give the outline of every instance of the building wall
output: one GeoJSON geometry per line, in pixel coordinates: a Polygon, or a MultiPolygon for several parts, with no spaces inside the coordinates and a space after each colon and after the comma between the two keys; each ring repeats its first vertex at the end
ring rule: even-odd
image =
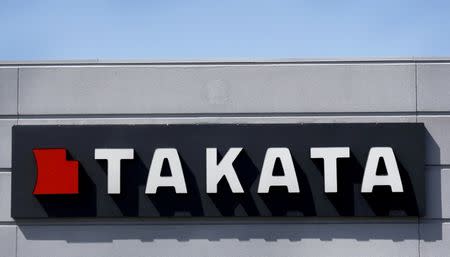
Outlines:
{"type": "Polygon", "coordinates": [[[0,257],[101,256],[340,256],[450,256],[450,60],[397,60],[347,61],[279,61],[269,62],[113,63],[97,62],[71,63],[4,63],[0,65],[0,257]],[[421,218],[219,218],[89,219],[50,219],[14,221],[10,216],[11,164],[11,126],[15,124],[156,124],[207,123],[333,123],[338,122],[424,122],[427,129],[426,144],[426,216],[421,218]]]}

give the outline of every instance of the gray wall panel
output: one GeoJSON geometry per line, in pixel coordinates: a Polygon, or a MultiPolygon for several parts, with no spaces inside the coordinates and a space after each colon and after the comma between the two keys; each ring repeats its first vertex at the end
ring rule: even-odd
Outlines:
{"type": "Polygon", "coordinates": [[[420,257],[446,257],[450,256],[450,223],[439,220],[428,220],[426,221],[421,221],[420,226],[420,257]]]}
{"type": "Polygon", "coordinates": [[[426,136],[426,164],[435,165],[445,164],[450,164],[450,138],[449,134],[450,128],[450,115],[442,115],[440,116],[418,116],[418,122],[423,122],[425,125],[427,131],[426,136]]]}
{"type": "Polygon", "coordinates": [[[0,67],[0,114],[5,115],[17,115],[17,68],[12,68],[0,67]]]}
{"type": "Polygon", "coordinates": [[[225,113],[284,112],[399,112],[416,111],[415,82],[415,68],[413,64],[333,64],[295,65],[231,65],[139,66],[71,67],[25,67],[20,69],[19,114],[98,114],[121,113],[225,113]]]}
{"type": "Polygon", "coordinates": [[[12,221],[11,214],[11,173],[9,172],[0,172],[0,222],[7,221],[12,221]]]}
{"type": "Polygon", "coordinates": [[[417,93],[418,111],[450,111],[450,63],[420,64],[417,64],[417,93]]]}
{"type": "MultiPolygon", "coordinates": [[[[129,221],[70,220],[60,221],[34,220],[19,223],[17,256],[208,256],[418,256],[420,247],[421,257],[450,256],[450,197],[450,167],[450,114],[450,63],[417,63],[417,75],[414,61],[402,63],[392,62],[349,63],[232,64],[126,65],[75,65],[21,66],[19,76],[19,110],[17,110],[17,68],[0,68],[0,115],[14,115],[20,111],[18,124],[146,124],[209,123],[303,123],[366,122],[416,122],[415,112],[437,112],[432,115],[419,115],[418,122],[424,122],[428,131],[426,139],[426,216],[418,226],[416,218],[405,221],[393,219],[370,220],[362,219],[319,219],[310,224],[307,220],[265,224],[242,221],[235,223],[227,221],[223,224],[195,221],[179,224],[138,220],[138,226],[129,221]]],[[[0,119],[0,223],[0,256],[16,256],[16,228],[9,214],[11,151],[11,126],[17,121],[13,118],[0,119]]]]}
{"type": "Polygon", "coordinates": [[[437,219],[442,218],[450,218],[450,169],[437,166],[430,166],[425,170],[426,174],[425,178],[426,182],[426,213],[425,217],[437,219]]]}
{"type": "Polygon", "coordinates": [[[300,256],[328,257],[337,256],[386,256],[409,257],[418,256],[418,227],[417,223],[392,224],[266,224],[218,225],[127,225],[41,226],[31,226],[23,225],[19,227],[18,242],[18,256],[23,257],[31,256],[35,257],[62,256],[69,257],[112,256],[172,256],[300,256]]]}
{"type": "Polygon", "coordinates": [[[199,124],[218,123],[222,124],[237,123],[321,123],[353,123],[384,122],[416,122],[415,116],[276,116],[254,117],[235,116],[233,117],[223,117],[217,116],[215,117],[170,117],[148,118],[21,118],[18,120],[18,124],[23,125],[52,125],[54,124],[69,125],[102,124],[199,124]]]}
{"type": "Polygon", "coordinates": [[[11,147],[12,141],[11,143],[12,137],[12,126],[17,123],[17,119],[0,119],[0,168],[11,168],[11,147]]]}
{"type": "Polygon", "coordinates": [[[16,255],[16,234],[17,234],[15,225],[0,225],[0,257],[15,257],[16,255]]]}

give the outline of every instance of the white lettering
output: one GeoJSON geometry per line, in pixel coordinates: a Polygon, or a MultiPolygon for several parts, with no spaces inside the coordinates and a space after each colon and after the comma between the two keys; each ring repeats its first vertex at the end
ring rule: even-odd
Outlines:
{"type": "Polygon", "coordinates": [[[148,176],[145,193],[148,194],[155,194],[158,187],[174,187],[176,193],[184,194],[188,192],[187,191],[181,163],[177,150],[173,148],[159,148],[155,150],[149,171],[148,176]],[[165,159],[169,160],[168,161],[171,172],[171,176],[161,176],[162,167],[165,159]]]}
{"type": "Polygon", "coordinates": [[[126,159],[134,159],[134,149],[109,149],[107,148],[103,149],[99,149],[95,148],[95,159],[107,159],[107,188],[108,194],[120,194],[121,188],[120,189],[121,181],[121,160],[126,159]]]}
{"type": "Polygon", "coordinates": [[[391,187],[391,192],[403,192],[403,187],[397,163],[395,158],[394,153],[391,147],[374,147],[370,149],[364,173],[361,192],[364,193],[371,193],[374,186],[382,185],[386,185],[391,187]],[[380,158],[383,158],[386,166],[387,175],[376,175],[377,170],[380,158]]]}
{"type": "Polygon", "coordinates": [[[217,148],[207,148],[206,153],[207,153],[206,157],[207,167],[206,175],[207,181],[207,193],[217,193],[217,183],[224,177],[225,177],[233,193],[245,193],[240,183],[235,170],[232,164],[243,148],[232,148],[228,150],[228,151],[222,159],[218,165],[217,162],[217,148]]]}
{"type": "Polygon", "coordinates": [[[268,193],[271,186],[286,186],[289,193],[299,193],[300,191],[294,166],[291,154],[288,148],[269,148],[266,152],[261,173],[259,184],[257,192],[260,193],[268,193]],[[277,159],[279,159],[282,165],[284,172],[284,176],[273,176],[273,170],[277,159]]]}
{"type": "Polygon", "coordinates": [[[326,193],[337,193],[337,158],[350,158],[350,147],[312,147],[310,150],[310,158],[322,158],[324,161],[324,187],[326,193]]]}

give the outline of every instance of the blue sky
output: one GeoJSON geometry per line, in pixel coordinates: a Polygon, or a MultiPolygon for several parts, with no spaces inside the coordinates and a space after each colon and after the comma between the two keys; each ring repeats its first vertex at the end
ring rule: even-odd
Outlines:
{"type": "Polygon", "coordinates": [[[450,56],[450,1],[386,0],[362,1],[329,0],[303,1],[279,1],[250,0],[202,1],[172,0],[150,1],[97,1],[93,0],[59,1],[43,1],[0,0],[0,60],[83,59],[177,59],[229,59],[320,58],[397,57],[409,57],[450,56]]]}

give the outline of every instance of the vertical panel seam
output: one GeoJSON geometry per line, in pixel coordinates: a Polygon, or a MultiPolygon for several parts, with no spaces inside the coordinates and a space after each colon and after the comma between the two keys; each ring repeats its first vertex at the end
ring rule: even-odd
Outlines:
{"type": "MultiPolygon", "coordinates": [[[[418,82],[417,77],[418,79],[417,72],[417,62],[418,61],[414,60],[414,74],[415,92],[415,110],[416,124],[418,121],[418,82]]],[[[417,243],[418,249],[417,247],[418,252],[418,256],[421,257],[421,240],[420,221],[420,216],[418,216],[417,219],[417,236],[418,238],[417,243]]]]}
{"type": "Polygon", "coordinates": [[[418,225],[417,229],[418,237],[418,256],[421,257],[421,238],[420,223],[420,215],[417,219],[417,223],[418,225]]]}
{"type": "MultiPolygon", "coordinates": [[[[17,70],[17,74],[16,97],[16,121],[15,125],[19,124],[18,123],[19,117],[19,96],[20,74],[20,69],[18,65],[17,70]]],[[[18,227],[16,224],[15,228],[16,232],[15,237],[15,257],[19,256],[18,255],[18,227]]],[[[12,168],[11,166],[11,170],[12,172],[12,168]]],[[[12,152],[12,149],[11,150],[12,152]]]]}
{"type": "Polygon", "coordinates": [[[416,108],[415,107],[416,116],[415,114],[416,118],[416,124],[418,121],[418,85],[417,76],[418,78],[417,73],[417,62],[414,63],[415,70],[414,74],[415,78],[414,77],[415,85],[415,106],[416,108]]]}
{"type": "Polygon", "coordinates": [[[15,244],[15,256],[17,257],[18,255],[18,227],[17,225],[15,226],[16,230],[15,239],[16,237],[15,244]]]}
{"type": "Polygon", "coordinates": [[[21,68],[17,67],[17,71],[16,88],[16,114],[18,117],[19,113],[19,86],[20,82],[19,84],[20,76],[20,69],[21,68]]]}

